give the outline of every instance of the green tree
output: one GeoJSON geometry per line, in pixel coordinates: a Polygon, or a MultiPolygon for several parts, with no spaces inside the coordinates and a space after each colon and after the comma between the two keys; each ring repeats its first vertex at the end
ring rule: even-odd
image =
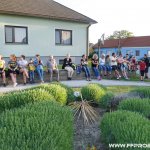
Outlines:
{"type": "Polygon", "coordinates": [[[112,35],[108,36],[107,39],[124,39],[125,38],[134,36],[133,33],[126,30],[123,30],[119,31],[114,31],[112,35]]]}

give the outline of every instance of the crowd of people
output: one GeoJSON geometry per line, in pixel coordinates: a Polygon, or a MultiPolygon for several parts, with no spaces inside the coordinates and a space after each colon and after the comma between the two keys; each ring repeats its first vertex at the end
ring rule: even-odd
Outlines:
{"type": "MultiPolygon", "coordinates": [[[[44,83],[44,66],[46,66],[46,70],[50,75],[50,83],[53,79],[53,73],[57,74],[57,81],[59,82],[60,79],[59,74],[59,70],[57,65],[56,60],[53,56],[50,56],[45,65],[43,63],[41,59],[40,55],[37,54],[34,59],[32,58],[31,57],[29,61],[27,61],[25,56],[21,55],[17,60],[17,57],[14,54],[10,55],[10,60],[9,60],[7,65],[5,64],[5,60],[3,59],[1,55],[0,56],[0,74],[2,78],[3,82],[3,85],[6,86],[6,76],[10,76],[13,83],[13,86],[16,87],[17,85],[17,77],[18,73],[23,75],[24,86],[29,81],[31,84],[35,82],[35,78],[34,75],[36,71],[37,73],[41,83],[44,83]]],[[[148,77],[149,60],[146,54],[144,56],[142,60],[138,61],[136,60],[135,56],[132,56],[132,57],[127,54],[123,57],[121,53],[118,57],[115,53],[112,53],[112,56],[108,55],[102,54],[100,58],[99,59],[97,54],[94,54],[91,61],[91,67],[94,73],[95,77],[99,80],[101,80],[103,75],[104,76],[108,76],[112,74],[113,72],[114,78],[115,76],[118,81],[121,77],[123,77],[127,80],[129,79],[128,74],[129,71],[135,71],[139,69],[141,77],[140,78],[141,81],[148,77]]],[[[86,55],[82,55],[81,61],[77,68],[76,69],[76,65],[72,62],[72,60],[69,53],[67,55],[63,62],[62,69],[63,69],[67,70],[68,74],[68,80],[71,80],[75,70],[77,69],[78,72],[84,71],[85,73],[86,79],[87,81],[91,81],[91,74],[90,69],[88,63],[89,63],[88,58],[86,55]]]]}

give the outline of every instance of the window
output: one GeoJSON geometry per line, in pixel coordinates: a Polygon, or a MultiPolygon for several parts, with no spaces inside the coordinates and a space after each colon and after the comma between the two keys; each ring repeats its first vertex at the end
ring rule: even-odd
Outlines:
{"type": "Polygon", "coordinates": [[[136,56],[140,56],[140,50],[136,50],[135,53],[136,56]]]}
{"type": "Polygon", "coordinates": [[[23,27],[9,26],[5,26],[5,43],[11,43],[22,44],[26,44],[28,43],[27,28],[28,27],[23,27]]]}
{"type": "Polygon", "coordinates": [[[64,30],[56,29],[55,32],[55,43],[58,45],[72,45],[72,31],[70,30],[64,30]]]}

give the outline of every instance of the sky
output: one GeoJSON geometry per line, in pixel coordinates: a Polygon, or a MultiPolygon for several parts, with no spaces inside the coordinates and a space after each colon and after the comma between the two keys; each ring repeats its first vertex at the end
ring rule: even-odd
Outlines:
{"type": "Polygon", "coordinates": [[[83,14],[97,21],[98,23],[91,26],[89,32],[89,41],[95,44],[104,32],[105,36],[106,37],[110,35],[115,31],[122,30],[127,30],[131,32],[136,36],[143,36],[150,35],[150,0],[54,0],[66,6],[83,14]]]}

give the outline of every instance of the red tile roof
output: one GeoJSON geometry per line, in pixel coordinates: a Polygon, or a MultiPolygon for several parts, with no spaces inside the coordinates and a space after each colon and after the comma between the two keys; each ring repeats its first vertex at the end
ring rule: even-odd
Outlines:
{"type": "MultiPolygon", "coordinates": [[[[140,36],[136,37],[130,37],[125,39],[121,39],[120,42],[121,47],[150,47],[150,36],[140,36]]],[[[104,41],[104,45],[100,47],[105,48],[118,48],[119,40],[117,39],[114,39],[110,40],[106,40],[104,41]]],[[[98,44],[95,44],[93,48],[98,48],[98,44]]]]}
{"type": "Polygon", "coordinates": [[[96,21],[75,11],[56,2],[52,0],[0,0],[0,14],[10,14],[27,16],[38,17],[54,19],[66,20],[80,22],[86,23],[90,24],[97,23],[96,21]]]}

